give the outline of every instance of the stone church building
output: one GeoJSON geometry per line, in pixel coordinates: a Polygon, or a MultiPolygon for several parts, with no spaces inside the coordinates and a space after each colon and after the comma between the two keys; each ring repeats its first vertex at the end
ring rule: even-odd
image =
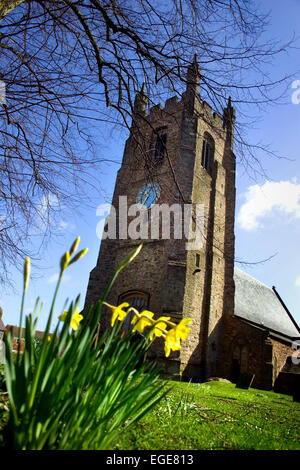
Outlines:
{"type": "MultiPolygon", "coordinates": [[[[144,89],[136,95],[130,137],[126,140],[122,164],[118,172],[112,203],[116,211],[116,232],[113,237],[102,239],[97,265],[91,272],[86,298],[86,305],[99,299],[117,267],[127,253],[141,243],[141,239],[133,239],[119,223],[123,216],[120,196],[127,196],[127,205],[140,204],[145,222],[151,223],[150,211],[152,203],[172,205],[177,204],[202,205],[204,209],[202,228],[203,244],[195,249],[186,249],[187,238],[173,236],[163,237],[161,231],[155,238],[142,234],[143,247],[138,257],[121,272],[109,295],[108,301],[115,305],[127,301],[140,311],[146,308],[159,316],[169,316],[176,322],[185,317],[192,318],[191,331],[181,350],[174,352],[166,359],[159,339],[154,342],[152,353],[163,364],[166,373],[183,379],[203,381],[212,376],[227,378],[235,382],[242,371],[255,374],[253,387],[271,389],[288,356],[293,354],[293,342],[300,338],[300,330],[275,288],[269,288],[234,266],[235,171],[236,163],[233,151],[235,112],[229,100],[222,116],[212,112],[210,106],[199,97],[201,73],[195,58],[188,70],[186,90],[179,101],[177,97],[168,98],[163,108],[160,104],[149,108],[144,89]]],[[[110,313],[103,312],[101,327],[109,327],[110,313]]],[[[171,217],[171,229],[176,229],[176,220],[171,217]]],[[[129,213],[128,224],[134,218],[129,213]]],[[[192,227],[197,229],[194,217],[192,227]]]]}

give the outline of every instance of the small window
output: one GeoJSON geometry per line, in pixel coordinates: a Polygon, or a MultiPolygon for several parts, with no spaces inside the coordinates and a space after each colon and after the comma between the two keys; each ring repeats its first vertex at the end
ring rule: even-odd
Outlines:
{"type": "Polygon", "coordinates": [[[196,256],[196,263],[195,263],[198,268],[200,267],[200,254],[197,253],[196,256]]]}
{"type": "Polygon", "coordinates": [[[211,157],[211,147],[208,141],[206,140],[203,141],[202,156],[202,166],[207,170],[209,170],[211,157]]]}
{"type": "Polygon", "coordinates": [[[211,173],[212,165],[214,157],[214,142],[211,136],[210,135],[205,133],[204,136],[202,151],[202,158],[201,163],[202,167],[206,169],[209,173],[211,173]]]}

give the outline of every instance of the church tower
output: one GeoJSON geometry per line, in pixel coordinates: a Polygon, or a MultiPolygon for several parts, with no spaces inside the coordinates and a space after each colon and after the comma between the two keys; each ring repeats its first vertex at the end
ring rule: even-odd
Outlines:
{"type": "MultiPolygon", "coordinates": [[[[219,374],[222,366],[221,349],[223,315],[233,314],[234,304],[233,262],[234,258],[235,163],[235,157],[232,150],[233,143],[235,112],[229,100],[222,117],[212,111],[211,107],[199,97],[201,74],[196,57],[188,69],[186,90],[180,101],[176,96],[168,99],[163,107],[159,104],[147,111],[148,100],[144,88],[136,95],[131,131],[125,145],[122,164],[118,172],[112,203],[113,208],[104,231],[108,232],[112,221],[116,220],[116,230],[111,230],[102,240],[96,267],[91,271],[86,299],[86,305],[100,297],[118,265],[129,252],[143,241],[143,248],[137,258],[121,272],[109,295],[108,301],[115,305],[126,301],[139,310],[148,309],[155,313],[155,317],[169,315],[174,322],[186,317],[192,318],[191,330],[187,340],[183,342],[181,351],[172,352],[169,358],[165,359],[159,339],[154,342],[153,354],[164,364],[166,373],[196,380],[219,374]],[[202,244],[187,250],[187,239],[181,235],[184,222],[172,213],[174,205],[178,208],[192,207],[191,231],[201,230],[202,244]],[[151,237],[151,207],[152,203],[170,209],[170,236],[162,231],[166,217],[164,213],[161,217],[158,231],[154,229],[151,237]],[[200,229],[195,218],[195,207],[203,207],[200,229]],[[130,207],[137,203],[140,210],[138,220],[130,207]],[[135,239],[139,229],[141,233],[141,239],[135,239]]],[[[108,326],[110,317],[107,312],[101,322],[102,327],[108,326]]]]}

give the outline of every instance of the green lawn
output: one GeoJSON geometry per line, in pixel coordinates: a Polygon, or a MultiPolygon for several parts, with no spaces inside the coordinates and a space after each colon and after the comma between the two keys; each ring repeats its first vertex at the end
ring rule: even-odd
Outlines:
{"type": "Polygon", "coordinates": [[[142,450],[199,449],[274,449],[278,450],[295,449],[300,449],[300,404],[293,402],[292,397],[254,389],[246,390],[237,389],[233,384],[214,382],[199,384],[176,382],[168,382],[172,389],[164,400],[148,415],[132,429],[123,434],[114,449],[125,450],[138,449],[142,450]]]}
{"type": "MultiPolygon", "coordinates": [[[[247,391],[238,389],[232,384],[213,382],[198,384],[167,381],[166,385],[172,389],[155,409],[132,428],[122,433],[113,450],[173,450],[187,449],[191,450],[204,449],[274,449],[279,450],[300,449],[300,404],[292,401],[292,397],[254,389],[247,391]]],[[[0,395],[0,430],[7,418],[7,395],[0,395]]],[[[0,448],[1,446],[1,431],[0,433],[0,448]]]]}

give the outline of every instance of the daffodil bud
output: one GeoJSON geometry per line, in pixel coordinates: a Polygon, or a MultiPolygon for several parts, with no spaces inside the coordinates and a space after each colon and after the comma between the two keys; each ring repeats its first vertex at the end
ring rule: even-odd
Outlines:
{"type": "Polygon", "coordinates": [[[70,258],[70,254],[71,253],[67,252],[62,256],[60,263],[61,271],[62,272],[68,267],[70,258]]]}
{"type": "Polygon", "coordinates": [[[26,291],[30,275],[30,258],[28,257],[26,257],[24,265],[24,291],[26,291]]]}
{"type": "Polygon", "coordinates": [[[78,247],[80,241],[80,237],[79,235],[73,243],[70,249],[70,257],[75,253],[78,247]]]}
{"type": "Polygon", "coordinates": [[[128,264],[138,255],[142,248],[143,244],[140,244],[137,248],[129,253],[127,257],[123,260],[119,266],[116,271],[119,272],[128,264]]]}
{"type": "Polygon", "coordinates": [[[74,257],[69,263],[69,265],[75,262],[84,256],[88,250],[88,248],[84,248],[86,249],[82,250],[78,253],[74,257]]]}

